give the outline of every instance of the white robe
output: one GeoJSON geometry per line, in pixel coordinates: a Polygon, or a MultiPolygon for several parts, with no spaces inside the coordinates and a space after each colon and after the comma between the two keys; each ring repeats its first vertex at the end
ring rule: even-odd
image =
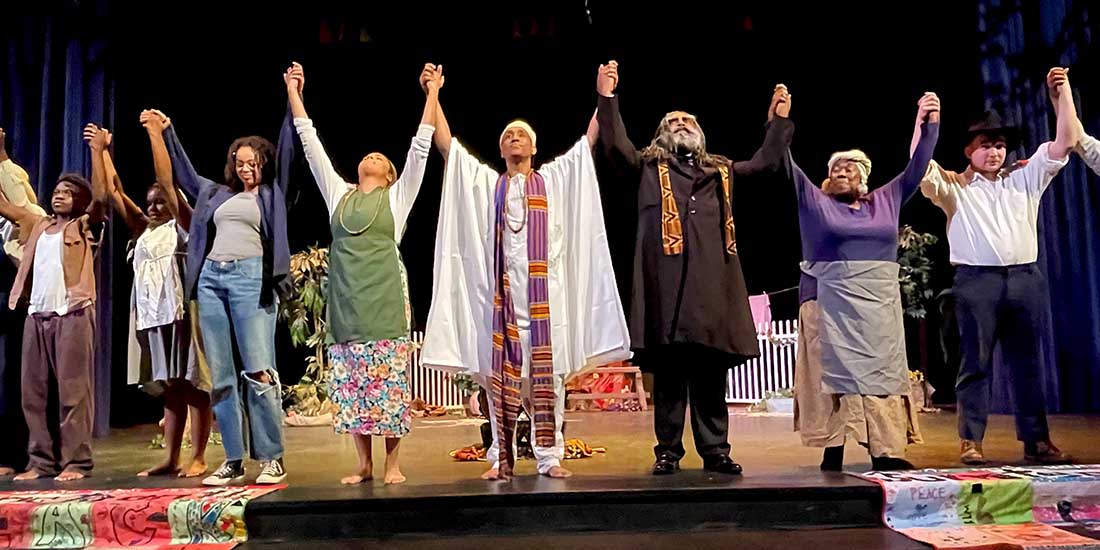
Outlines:
{"type": "MultiPolygon", "coordinates": [[[[629,336],[611,262],[595,170],[588,141],[583,137],[570,151],[537,169],[545,181],[548,206],[548,281],[554,373],[569,378],[587,369],[630,358],[629,336]]],[[[499,174],[475,158],[453,138],[445,171],[436,241],[432,302],[422,352],[422,363],[429,368],[472,375],[477,382],[487,386],[492,376],[492,321],[494,288],[493,273],[495,226],[494,212],[495,190],[499,174]]],[[[522,299],[517,301],[517,322],[530,317],[518,308],[526,303],[526,253],[519,254],[505,243],[510,282],[519,274],[523,281],[510,287],[514,298],[522,293],[522,299]]],[[[524,337],[524,368],[529,364],[529,347],[524,337]]],[[[509,240],[519,241],[519,233],[509,240]]]]}

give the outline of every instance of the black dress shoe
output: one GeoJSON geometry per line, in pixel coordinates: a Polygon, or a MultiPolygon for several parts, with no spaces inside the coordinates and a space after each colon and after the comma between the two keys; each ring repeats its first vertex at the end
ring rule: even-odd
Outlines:
{"type": "Polygon", "coordinates": [[[668,475],[676,473],[680,470],[679,461],[669,456],[662,456],[657,458],[652,470],[652,475],[668,475]]]}
{"type": "Polygon", "coordinates": [[[730,475],[742,475],[742,467],[727,456],[723,456],[719,458],[704,460],[704,469],[708,471],[730,475]]]}
{"type": "Polygon", "coordinates": [[[820,466],[820,471],[828,471],[839,472],[843,471],[844,449],[844,445],[825,447],[823,454],[823,459],[820,466]]]}
{"type": "Polygon", "coordinates": [[[872,469],[878,471],[903,471],[916,469],[913,464],[904,459],[889,457],[872,457],[872,469]]]}

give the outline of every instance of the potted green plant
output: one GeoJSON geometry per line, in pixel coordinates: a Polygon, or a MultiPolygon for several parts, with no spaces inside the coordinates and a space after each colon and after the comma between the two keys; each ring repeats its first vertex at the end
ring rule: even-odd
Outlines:
{"type": "Polygon", "coordinates": [[[305,346],[313,351],[307,360],[305,375],[295,384],[283,386],[284,395],[290,402],[290,410],[296,414],[306,416],[315,416],[323,414],[331,409],[331,403],[328,399],[327,386],[329,367],[325,354],[325,341],[327,334],[325,315],[327,292],[328,249],[312,246],[306,250],[292,255],[289,276],[293,285],[282,298],[279,307],[279,316],[288,324],[292,345],[305,346]]]}
{"type": "Polygon", "coordinates": [[[789,413],[793,413],[794,403],[794,394],[793,389],[787,388],[771,391],[767,391],[763,399],[749,406],[749,412],[789,413]]]}
{"type": "Polygon", "coordinates": [[[905,315],[917,319],[924,319],[927,313],[926,306],[934,295],[930,282],[934,264],[928,255],[929,248],[937,242],[937,237],[931,234],[917,232],[906,224],[899,230],[899,240],[898,263],[900,267],[899,279],[905,315]]]}

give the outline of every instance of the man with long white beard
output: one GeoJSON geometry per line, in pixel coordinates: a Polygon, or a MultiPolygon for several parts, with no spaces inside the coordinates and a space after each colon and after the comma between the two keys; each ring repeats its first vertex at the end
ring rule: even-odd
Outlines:
{"type": "Polygon", "coordinates": [[[630,339],[640,367],[653,373],[656,438],[654,476],[675,473],[684,454],[682,437],[689,396],[695,445],[708,471],[737,475],[743,469],[729,457],[728,417],[725,399],[727,370],[760,354],[737,251],[732,210],[733,179],[779,170],[793,134],[793,123],[788,119],[790,94],[781,84],[774,89],[764,142],[752,159],[738,163],[706,151],[704,134],[694,116],[681,111],[670,112],[661,122],[652,144],[638,152],[627,137],[614,91],[618,81],[617,62],[601,65],[597,78],[599,139],[596,153],[621,185],[637,186],[639,210],[629,319],[630,339]]]}

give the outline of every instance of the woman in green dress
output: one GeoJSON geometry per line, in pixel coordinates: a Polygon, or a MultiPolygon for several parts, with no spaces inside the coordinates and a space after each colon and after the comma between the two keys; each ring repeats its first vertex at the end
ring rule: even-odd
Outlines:
{"type": "Polygon", "coordinates": [[[340,410],[333,422],[336,433],[349,433],[354,439],[360,463],[357,472],[342,479],[343,484],[355,484],[372,479],[372,436],[386,438],[385,484],[405,482],[398,463],[399,442],[409,431],[411,422],[409,378],[411,320],[406,273],[398,246],[410,211],[421,186],[434,131],[433,121],[443,76],[431,80],[421,123],[413,139],[401,175],[384,155],[373,151],[359,161],[357,183],[348,182],[335,170],[301,101],[305,75],[300,64],[294,63],[284,75],[295,126],[302,142],[304,153],[327,206],[333,239],[329,252],[328,315],[328,355],[331,367],[330,397],[340,410]]]}

